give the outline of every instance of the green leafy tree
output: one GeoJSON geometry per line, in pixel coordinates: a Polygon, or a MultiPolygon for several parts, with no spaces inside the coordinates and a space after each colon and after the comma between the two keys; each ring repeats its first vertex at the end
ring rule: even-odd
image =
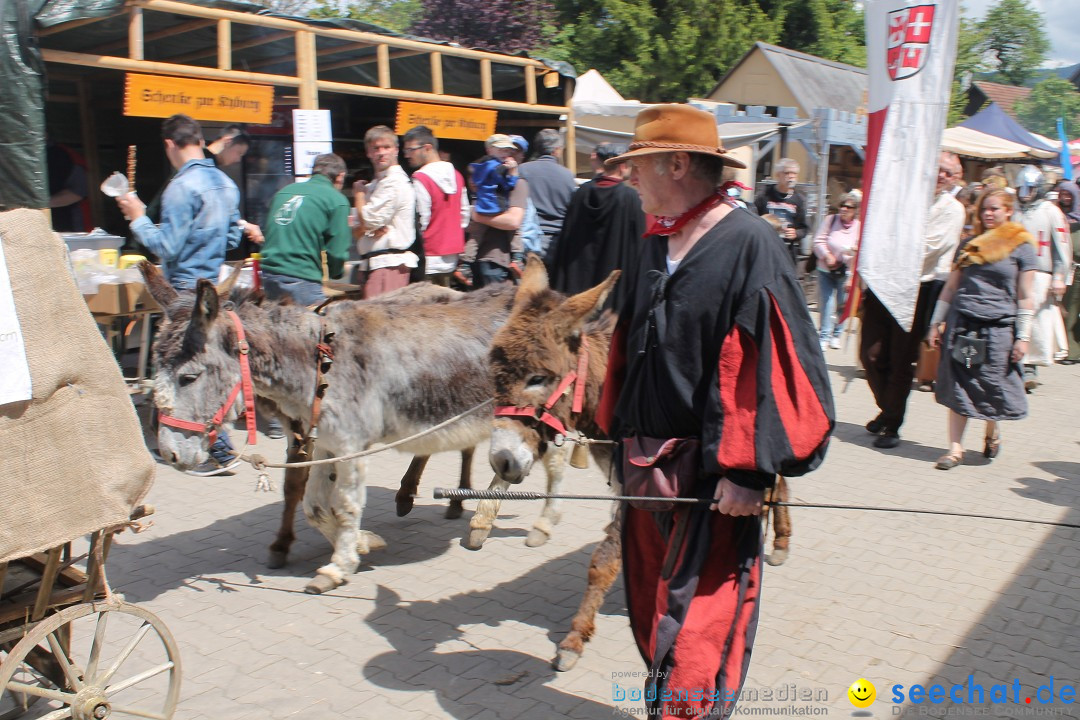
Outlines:
{"type": "Polygon", "coordinates": [[[1028,97],[1016,103],[1015,108],[1017,117],[1023,126],[1029,130],[1053,138],[1057,137],[1056,119],[1060,117],[1065,119],[1067,131],[1075,135],[1080,128],[1080,93],[1073,84],[1062,78],[1052,77],[1036,84],[1028,97]]]}
{"type": "Polygon", "coordinates": [[[407,32],[419,17],[421,9],[421,0],[362,0],[343,6],[334,0],[319,0],[318,4],[310,11],[310,16],[316,18],[331,18],[340,17],[357,20],[402,33],[407,32]]]}
{"type": "Polygon", "coordinates": [[[1042,64],[1050,47],[1042,14],[1026,0],[1000,0],[988,10],[985,17],[976,25],[982,37],[977,47],[985,63],[997,72],[1003,82],[1014,85],[1023,85],[1042,64]]]}
{"type": "Polygon", "coordinates": [[[782,21],[778,44],[784,47],[804,52],[837,62],[842,62],[862,67],[866,66],[865,28],[863,14],[852,0],[778,0],[770,3],[771,7],[762,2],[764,11],[772,15],[778,10],[782,12],[782,21]]]}
{"type": "Polygon", "coordinates": [[[595,67],[624,95],[648,101],[679,101],[706,93],[756,41],[774,43],[837,61],[865,65],[865,54],[862,12],[852,0],[555,0],[556,24],[551,45],[542,49],[547,56],[568,61],[580,70],[595,67]]]}

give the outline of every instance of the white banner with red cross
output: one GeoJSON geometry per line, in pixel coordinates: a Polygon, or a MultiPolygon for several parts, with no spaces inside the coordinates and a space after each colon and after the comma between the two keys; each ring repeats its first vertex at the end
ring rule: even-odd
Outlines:
{"type": "Polygon", "coordinates": [[[863,181],[862,228],[856,271],[903,328],[911,329],[922,265],[926,221],[936,181],[939,147],[947,116],[956,52],[959,0],[868,0],[865,7],[866,37],[869,80],[869,120],[863,181]]]}

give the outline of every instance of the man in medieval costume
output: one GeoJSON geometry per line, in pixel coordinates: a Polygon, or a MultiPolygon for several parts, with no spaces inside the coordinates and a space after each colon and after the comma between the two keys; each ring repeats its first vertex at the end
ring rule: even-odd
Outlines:
{"type": "Polygon", "coordinates": [[[1056,339],[1065,335],[1063,321],[1056,305],[1064,298],[1067,282],[1071,281],[1072,257],[1071,241],[1065,216],[1055,204],[1045,198],[1047,187],[1044,175],[1038,167],[1027,165],[1020,170],[1015,187],[1019,208],[1016,218],[1036,240],[1037,270],[1033,286],[1035,314],[1028,353],[1023,360],[1025,389],[1031,393],[1038,385],[1038,367],[1053,365],[1058,344],[1056,339]]]}
{"type": "Polygon", "coordinates": [[[641,196],[643,211],[657,217],[647,232],[615,335],[599,420],[622,441],[622,479],[627,493],[664,497],[678,495],[713,500],[712,505],[624,507],[623,552],[628,611],[635,640],[650,672],[643,692],[653,717],[730,717],[746,675],[757,622],[761,580],[763,494],[778,475],[799,476],[820,465],[834,423],[833,400],[817,336],[783,242],[766,222],[745,209],[734,207],[719,187],[724,166],[744,167],[721,146],[714,116],[686,105],[662,104],[640,112],[629,151],[610,160],[608,164],[629,163],[631,184],[641,196]]]}

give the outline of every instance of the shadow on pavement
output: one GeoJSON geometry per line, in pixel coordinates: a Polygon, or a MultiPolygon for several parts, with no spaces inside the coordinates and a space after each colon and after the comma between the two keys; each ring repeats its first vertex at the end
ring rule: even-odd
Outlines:
{"type": "MultiPolygon", "coordinates": [[[[431,690],[448,717],[472,718],[481,710],[495,711],[502,718],[580,717],[610,717],[611,707],[547,685],[558,674],[551,666],[557,643],[566,634],[584,588],[585,573],[592,549],[591,543],[575,551],[553,559],[523,575],[490,589],[463,593],[435,601],[404,602],[396,592],[380,584],[377,589],[374,609],[365,620],[394,650],[371,658],[363,668],[365,678],[375,685],[396,690],[431,690]],[[516,650],[479,648],[465,636],[485,635],[478,623],[491,628],[491,646],[506,645],[508,637],[517,629],[502,627],[510,622],[544,628],[551,642],[548,655],[542,657],[516,650]],[[580,579],[577,592],[552,585],[550,579],[576,576],[580,579]]],[[[612,588],[600,613],[626,615],[621,578],[612,588]]]]}
{"type": "MultiPolygon", "coordinates": [[[[295,525],[296,537],[287,567],[273,570],[266,567],[268,547],[275,537],[281,519],[282,501],[278,501],[242,513],[221,519],[206,526],[129,544],[123,537],[111,550],[108,564],[110,584],[124,592],[130,602],[147,602],[172,589],[190,584],[193,578],[214,577],[222,573],[243,573],[252,584],[261,584],[265,578],[287,578],[300,591],[315,571],[329,560],[331,549],[329,542],[308,524],[299,509],[295,525]],[[153,579],[139,569],[154,566],[153,579]]],[[[372,565],[391,566],[416,563],[442,555],[459,541],[468,528],[468,514],[456,521],[443,518],[444,506],[421,505],[404,518],[397,518],[393,511],[395,490],[370,486],[362,527],[383,537],[389,546],[364,557],[358,572],[363,572],[372,565]]],[[[505,529],[499,532],[503,537],[527,534],[524,530],[505,529]]],[[[159,512],[176,512],[168,508],[160,508],[159,512]]]]}

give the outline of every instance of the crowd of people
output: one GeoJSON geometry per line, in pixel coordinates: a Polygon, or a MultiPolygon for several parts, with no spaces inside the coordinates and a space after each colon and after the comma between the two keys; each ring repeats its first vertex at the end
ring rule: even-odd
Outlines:
{"type": "MultiPolygon", "coordinates": [[[[835,419],[824,353],[840,346],[840,313],[856,276],[862,197],[858,190],[841,195],[818,224],[808,267],[817,271],[819,326],[814,328],[798,277],[799,245],[809,232],[805,200],[794,186],[800,167],[787,157],[749,208],[731,196],[727,170],[744,166],[723,148],[713,116],[687,105],[656,105],[639,113],[630,145],[600,144],[592,155],[594,176],[580,187],[561,162],[562,136],[544,129],[534,139],[535,160],[524,161],[531,145],[522,136],[497,134],[486,139],[485,154],[463,174],[440,154],[438,138],[422,125],[399,137],[387,126],[372,127],[363,138],[375,179],[353,183],[351,203],[345,193],[346,163],[333,153],[316,157],[311,178],[282,188],[271,201],[264,231],[239,223],[236,185],[205,156],[199,124],[183,115],[167,119],[163,127],[165,151],[176,173],[162,194],[161,223],[151,223],[135,194],[117,199],[136,237],[161,259],[165,276],[179,289],[191,289],[199,278],[215,279],[226,253],[245,233],[262,241],[262,281],[266,295],[312,306],[324,302],[323,277],[343,278],[351,250],[357,252],[364,297],[374,297],[420,278],[467,289],[516,280],[527,250],[544,258],[554,288],[571,294],[586,290],[620,268],[624,279],[607,303],[618,316],[598,422],[622,444],[621,478],[630,478],[633,448],[668,448],[649,455],[640,494],[670,497],[672,492],[713,502],[660,512],[627,507],[623,510],[623,552],[631,627],[649,671],[650,707],[685,715],[731,709],[731,692],[742,684],[757,618],[762,554],[760,516],[765,493],[778,475],[802,475],[822,462],[835,419]],[[717,695],[671,701],[663,690],[681,687],[716,688],[717,695]]],[[[1003,174],[989,172],[979,187],[957,185],[964,172],[958,157],[942,151],[924,235],[923,258],[912,326],[902,327],[870,288],[861,288],[859,356],[879,413],[865,425],[878,449],[897,447],[913,380],[930,387],[947,412],[947,450],[935,466],[946,471],[964,462],[963,434],[969,418],[986,421],[982,455],[992,460],[1002,449],[1001,421],[1025,418],[1040,366],[1080,362],[1080,283],[1071,283],[1080,243],[1080,187],[1064,182],[1050,190],[1040,169],[1025,166],[1009,188],[1003,174]]],[[[228,457],[228,436],[222,432],[211,454],[221,463],[228,457]]]]}

